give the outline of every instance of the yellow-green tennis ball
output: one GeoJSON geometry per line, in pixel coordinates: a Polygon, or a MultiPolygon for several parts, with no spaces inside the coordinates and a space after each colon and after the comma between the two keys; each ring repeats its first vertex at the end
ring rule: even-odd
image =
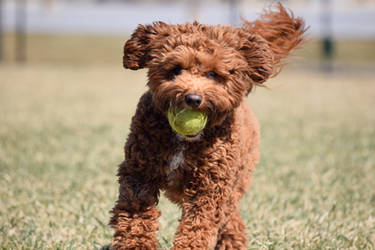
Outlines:
{"type": "Polygon", "coordinates": [[[187,109],[179,108],[175,106],[171,105],[168,110],[168,120],[171,127],[177,132],[184,135],[194,135],[198,133],[204,129],[206,125],[207,121],[207,115],[203,112],[197,110],[191,109],[187,109]]]}

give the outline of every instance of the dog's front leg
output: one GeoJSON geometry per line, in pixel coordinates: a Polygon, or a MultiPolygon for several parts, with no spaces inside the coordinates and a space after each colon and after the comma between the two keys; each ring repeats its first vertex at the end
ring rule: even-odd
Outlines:
{"type": "MultiPolygon", "coordinates": [[[[173,249],[214,249],[217,243],[219,230],[224,224],[229,217],[234,208],[234,204],[231,205],[229,199],[225,198],[225,195],[221,196],[215,192],[222,193],[224,190],[215,190],[211,193],[203,194],[199,194],[195,197],[183,203],[183,213],[175,240],[173,249]]],[[[226,192],[230,192],[230,190],[225,190],[226,192]]]]}
{"type": "Polygon", "coordinates": [[[120,187],[118,200],[112,211],[113,215],[110,222],[115,231],[112,244],[112,249],[133,249],[142,250],[157,249],[156,231],[159,227],[158,217],[160,216],[160,213],[156,207],[159,191],[158,186],[154,184],[159,182],[157,181],[151,181],[146,178],[140,172],[120,176],[120,187]]]}
{"type": "Polygon", "coordinates": [[[112,242],[112,249],[120,250],[131,249],[138,250],[142,250],[157,249],[157,244],[156,235],[155,231],[159,228],[159,224],[157,219],[160,215],[160,213],[155,206],[151,206],[146,208],[141,211],[133,212],[135,211],[128,211],[125,209],[114,208],[113,211],[114,215],[112,218],[111,223],[115,230],[115,233],[112,242]]]}

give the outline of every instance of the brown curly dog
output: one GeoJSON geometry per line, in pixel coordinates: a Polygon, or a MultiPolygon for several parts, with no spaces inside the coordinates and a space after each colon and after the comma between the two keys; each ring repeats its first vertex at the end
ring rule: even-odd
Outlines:
{"type": "Polygon", "coordinates": [[[241,198],[248,188],[252,173],[259,157],[259,126],[247,103],[246,97],[255,85],[261,85],[271,76],[278,72],[277,64],[302,42],[305,29],[303,19],[295,18],[279,4],[276,10],[266,11],[259,20],[252,22],[245,21],[242,27],[200,25],[196,22],[179,25],[170,25],[160,22],[144,26],[140,24],[125,45],[123,61],[124,67],[135,70],[148,67],[149,89],[141,98],[131,124],[131,129],[125,148],[125,159],[119,167],[119,196],[112,213],[110,224],[115,230],[112,246],[115,249],[157,249],[156,231],[159,227],[158,218],[161,214],[156,207],[161,189],[172,202],[181,206],[182,215],[174,241],[173,249],[246,249],[247,237],[238,207],[241,198]],[[167,120],[167,112],[170,104],[192,108],[205,112],[209,118],[205,129],[194,136],[184,136],[173,131],[167,120]]]}

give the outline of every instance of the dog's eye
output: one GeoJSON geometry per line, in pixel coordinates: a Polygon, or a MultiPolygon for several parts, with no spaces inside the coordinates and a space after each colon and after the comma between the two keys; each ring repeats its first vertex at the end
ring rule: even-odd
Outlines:
{"type": "Polygon", "coordinates": [[[210,79],[215,79],[219,76],[216,72],[212,71],[210,71],[206,73],[206,77],[210,79]]]}
{"type": "Polygon", "coordinates": [[[170,70],[168,71],[167,76],[168,80],[174,80],[176,76],[180,75],[181,74],[183,69],[182,68],[182,67],[178,65],[176,66],[170,70]]]}
{"type": "Polygon", "coordinates": [[[170,71],[171,78],[175,78],[173,77],[180,75],[182,71],[182,67],[181,66],[177,66],[170,71]]]}

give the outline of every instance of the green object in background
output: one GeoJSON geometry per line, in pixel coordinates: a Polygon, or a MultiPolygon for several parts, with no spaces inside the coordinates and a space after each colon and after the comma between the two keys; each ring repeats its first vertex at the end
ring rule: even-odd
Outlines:
{"type": "Polygon", "coordinates": [[[197,110],[191,109],[179,108],[173,105],[171,105],[168,110],[168,119],[169,123],[174,130],[179,133],[185,135],[194,135],[198,133],[203,130],[206,125],[207,121],[207,115],[203,112],[197,110]]]}
{"type": "Polygon", "coordinates": [[[322,42],[323,54],[324,58],[328,59],[332,59],[334,55],[335,49],[334,42],[332,38],[327,37],[322,40],[322,42]]]}

